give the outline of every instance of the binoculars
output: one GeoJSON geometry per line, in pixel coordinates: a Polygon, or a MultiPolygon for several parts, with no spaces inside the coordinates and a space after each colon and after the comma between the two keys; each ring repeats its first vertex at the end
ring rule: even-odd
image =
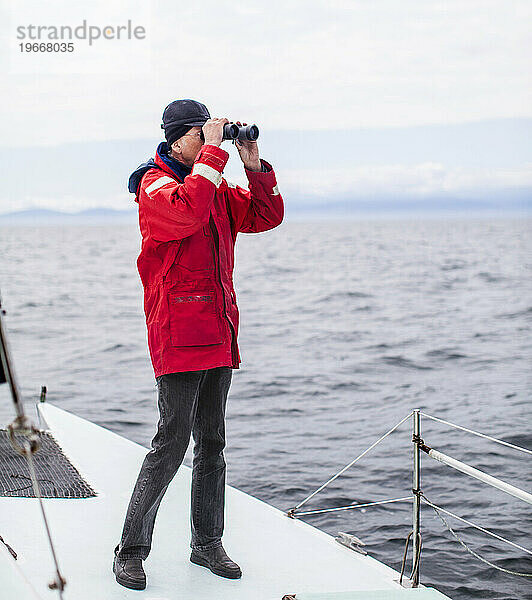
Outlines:
{"type": "Polygon", "coordinates": [[[232,123],[224,124],[223,133],[223,140],[245,140],[254,141],[258,139],[259,135],[259,128],[254,124],[250,125],[242,126],[232,123]]]}

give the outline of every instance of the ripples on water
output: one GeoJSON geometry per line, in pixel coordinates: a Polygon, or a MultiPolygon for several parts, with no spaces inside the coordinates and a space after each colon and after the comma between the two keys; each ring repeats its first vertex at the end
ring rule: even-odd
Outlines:
{"type": "MultiPolygon", "coordinates": [[[[429,219],[288,223],[269,233],[239,237],[235,282],[241,309],[241,369],[234,374],[228,411],[228,482],[283,510],[295,505],[414,408],[531,448],[531,323],[532,319],[530,219],[429,219]]],[[[140,241],[135,224],[116,227],[1,227],[1,282],[9,336],[23,393],[28,400],[37,398],[41,385],[48,385],[48,400],[148,446],[156,424],[156,390],[147,352],[141,290],[135,263],[140,241]]],[[[467,554],[447,532],[429,507],[422,508],[423,557],[421,579],[455,598],[532,599],[532,583],[490,569],[467,554]]],[[[428,499],[527,547],[531,546],[532,521],[529,506],[424,457],[422,483],[428,499]]],[[[411,433],[406,425],[310,502],[308,508],[339,506],[407,495],[411,487],[411,433]]],[[[310,523],[332,534],[348,530],[364,540],[371,555],[398,569],[411,520],[410,507],[398,504],[306,518],[310,523]]],[[[422,433],[428,444],[527,490],[532,489],[532,471],[527,456],[425,420],[422,433]]],[[[506,568],[531,572],[532,566],[522,553],[452,520],[457,532],[480,554],[506,568]]],[[[7,390],[2,386],[0,416],[4,425],[11,418],[7,390]]]]}

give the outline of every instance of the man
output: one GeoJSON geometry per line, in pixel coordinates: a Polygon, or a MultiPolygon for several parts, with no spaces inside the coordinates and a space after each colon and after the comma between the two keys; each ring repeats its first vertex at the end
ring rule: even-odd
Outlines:
{"type": "Polygon", "coordinates": [[[182,462],[192,433],[195,441],[191,491],[191,561],[222,577],[240,578],[240,567],[227,556],[221,541],[224,523],[225,461],[225,408],[233,369],[239,368],[240,357],[237,342],[239,317],[232,277],[235,239],[239,232],[254,233],[271,229],[282,223],[284,208],[271,164],[259,158],[258,143],[246,141],[236,144],[249,182],[249,191],[226,181],[221,175],[230,155],[220,147],[226,119],[212,118],[204,104],[188,99],[171,102],[162,115],[166,141],[158,146],[155,158],[140,166],[131,176],[128,186],[138,204],[142,246],[136,265],[143,283],[149,349],[158,389],[159,423],[150,451],[145,457],[128,507],[120,544],[116,547],[113,568],[118,582],[129,589],[145,589],[146,579],[142,564],[150,552],[156,513],[166,490],[182,462]]]}

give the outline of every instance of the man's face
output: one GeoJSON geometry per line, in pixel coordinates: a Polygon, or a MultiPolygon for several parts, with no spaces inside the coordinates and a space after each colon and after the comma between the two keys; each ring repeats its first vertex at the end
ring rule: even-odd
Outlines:
{"type": "Polygon", "coordinates": [[[203,137],[202,128],[199,126],[194,126],[173,145],[176,152],[180,154],[179,160],[188,166],[192,166],[203,144],[203,137]]]}

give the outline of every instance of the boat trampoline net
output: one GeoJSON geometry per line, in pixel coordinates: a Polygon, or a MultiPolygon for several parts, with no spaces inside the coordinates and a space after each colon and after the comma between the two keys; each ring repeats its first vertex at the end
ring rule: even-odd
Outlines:
{"type": "MultiPolygon", "coordinates": [[[[45,431],[39,431],[40,445],[38,451],[33,455],[36,474],[42,498],[84,498],[93,497],[97,495],[92,488],[81,476],[65,455],[51,434],[45,431]]],[[[0,497],[35,497],[34,491],[26,458],[17,452],[12,446],[6,429],[0,429],[0,497]]]]}

